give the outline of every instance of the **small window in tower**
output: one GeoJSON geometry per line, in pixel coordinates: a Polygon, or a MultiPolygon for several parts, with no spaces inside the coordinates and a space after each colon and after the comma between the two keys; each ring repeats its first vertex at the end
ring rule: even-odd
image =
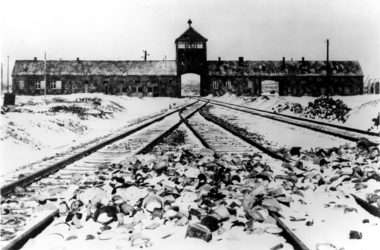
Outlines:
{"type": "Polygon", "coordinates": [[[213,87],[214,89],[218,89],[218,81],[213,81],[213,87]]]}

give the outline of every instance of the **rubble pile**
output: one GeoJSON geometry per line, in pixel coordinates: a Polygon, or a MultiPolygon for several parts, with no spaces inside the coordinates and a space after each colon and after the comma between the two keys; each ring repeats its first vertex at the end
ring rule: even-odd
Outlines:
{"type": "MultiPolygon", "coordinates": [[[[34,200],[25,200],[17,194],[1,201],[1,225],[0,240],[8,240],[14,238],[16,229],[25,226],[33,213],[59,210],[59,217],[44,233],[42,241],[50,240],[52,248],[72,249],[73,244],[84,249],[104,246],[108,249],[127,249],[133,247],[144,248],[149,247],[161,249],[169,244],[176,244],[184,240],[219,246],[224,242],[250,242],[260,249],[293,249],[282,236],[282,229],[278,227],[273,215],[281,217],[288,223],[300,223],[295,231],[296,235],[318,225],[317,216],[308,206],[316,202],[312,193],[332,194],[331,199],[325,202],[324,208],[338,210],[349,219],[358,212],[357,206],[347,205],[353,199],[349,194],[357,194],[376,207],[380,208],[380,189],[375,187],[380,181],[380,157],[379,146],[365,139],[358,140],[357,145],[346,144],[339,147],[307,150],[297,147],[282,149],[281,153],[290,162],[281,162],[260,154],[227,155],[219,156],[209,149],[191,150],[185,142],[186,134],[181,130],[177,130],[169,136],[150,154],[129,157],[120,162],[102,166],[96,171],[85,176],[80,175],[64,180],[47,178],[40,181],[34,200]],[[60,182],[64,188],[51,187],[60,182]]],[[[344,228],[347,240],[359,240],[368,238],[367,234],[356,228],[344,228]]],[[[30,240],[25,249],[41,249],[39,245],[30,240]]],[[[374,225],[367,217],[362,220],[364,224],[374,225]]],[[[211,116],[208,109],[204,109],[202,114],[211,116]]],[[[328,243],[318,242],[317,247],[328,243]]],[[[26,193],[21,187],[20,194],[26,193]]],[[[245,135],[249,132],[240,129],[245,135]]]]}
{"type": "Polygon", "coordinates": [[[287,102],[284,104],[280,104],[272,109],[279,113],[288,110],[296,114],[301,114],[301,118],[302,117],[313,119],[317,118],[321,119],[332,120],[330,121],[336,120],[344,123],[347,119],[347,115],[351,109],[347,107],[347,105],[340,100],[331,98],[329,97],[323,96],[314,100],[314,102],[309,102],[308,106],[304,107],[298,103],[291,103],[287,102]]]}
{"type": "MultiPolygon", "coordinates": [[[[343,186],[350,186],[352,191],[366,190],[370,182],[378,183],[380,179],[379,158],[379,149],[364,140],[355,147],[347,145],[337,148],[303,151],[299,148],[293,148],[285,153],[293,160],[289,163],[266,163],[265,156],[256,153],[237,156],[224,155],[220,158],[212,150],[203,148],[198,151],[192,151],[179,147],[168,150],[160,155],[140,155],[128,158],[119,163],[103,166],[97,172],[84,176],[73,176],[71,185],[64,195],[56,197],[57,188],[49,190],[48,182],[32,206],[42,211],[56,208],[50,200],[59,200],[59,212],[60,216],[48,230],[44,237],[53,237],[55,243],[61,247],[78,241],[88,245],[91,240],[98,243],[112,239],[116,249],[126,249],[132,247],[143,248],[161,244],[166,240],[187,238],[215,244],[244,236],[259,237],[267,235],[273,237],[261,249],[274,247],[278,245],[286,249],[292,249],[281,236],[282,230],[271,215],[275,214],[291,221],[304,221],[306,227],[313,227],[313,218],[301,218],[291,212],[293,207],[307,204],[305,192],[319,190],[331,193],[345,193],[345,199],[351,198],[343,186]]],[[[21,204],[4,199],[2,206],[2,219],[11,220],[11,210],[21,204]]],[[[366,194],[367,201],[380,207],[380,189],[373,190],[366,194]]],[[[345,215],[356,210],[331,200],[325,207],[335,206],[341,208],[345,215]]],[[[346,237],[358,239],[362,238],[362,233],[354,234],[349,229],[346,237]]],[[[10,232],[2,230],[2,238],[10,232]]]]}

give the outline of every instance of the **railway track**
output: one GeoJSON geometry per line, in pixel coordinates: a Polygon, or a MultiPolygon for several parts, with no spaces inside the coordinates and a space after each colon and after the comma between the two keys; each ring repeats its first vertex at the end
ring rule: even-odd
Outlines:
{"type": "MultiPolygon", "coordinates": [[[[207,118],[203,115],[197,113],[189,119],[185,123],[193,133],[195,133],[205,147],[214,150],[217,155],[221,156],[225,154],[239,155],[250,153],[265,153],[277,161],[280,159],[289,162],[281,156],[257,143],[250,138],[245,137],[238,132],[230,129],[217,122],[207,118]]],[[[276,221],[278,227],[282,229],[282,236],[296,249],[303,250],[307,250],[309,249],[276,214],[271,212],[270,214],[276,221]]]]}
{"type": "MultiPolygon", "coordinates": [[[[33,166],[33,168],[28,170],[29,173],[25,173],[19,174],[17,171],[17,176],[12,176],[8,179],[4,180],[5,185],[4,183],[1,187],[1,196],[5,196],[11,193],[16,187],[23,186],[33,183],[33,181],[48,175],[90,154],[110,144],[134,133],[164,119],[165,118],[178,112],[184,108],[180,108],[162,115],[156,116],[141,123],[133,126],[129,129],[119,134],[105,140],[99,143],[91,144],[88,148],[80,150],[72,155],[64,158],[60,157],[54,158],[40,163],[36,166],[33,166]]],[[[194,103],[191,104],[186,106],[194,105],[194,103]]]]}
{"type": "MultiPolygon", "coordinates": [[[[278,162],[289,162],[289,160],[285,159],[280,155],[250,138],[240,134],[239,130],[220,122],[220,120],[213,120],[212,117],[207,117],[201,110],[200,114],[196,114],[187,121],[185,123],[197,136],[205,147],[215,150],[216,154],[223,155],[227,153],[238,154],[243,154],[248,151],[253,152],[261,151],[278,162]],[[229,150],[228,145],[233,145],[229,150]],[[209,132],[213,130],[213,134],[209,132]],[[234,134],[234,138],[230,136],[234,134]]],[[[299,227],[292,217],[284,218],[281,219],[276,213],[271,213],[271,216],[276,219],[277,224],[283,231],[283,235],[292,246],[296,249],[309,249],[306,244],[302,242],[290,228],[293,226],[299,227]]],[[[353,206],[354,211],[358,211],[366,216],[373,218],[378,217],[380,218],[380,209],[370,204],[356,195],[351,194],[352,197],[345,197],[347,203],[353,206]],[[376,217],[371,217],[372,215],[376,217]]],[[[311,238],[306,232],[309,230],[310,234],[316,233],[309,229],[308,222],[302,229],[304,238],[311,238]]],[[[328,223],[337,224],[331,220],[326,222],[328,223]]],[[[311,250],[313,244],[309,243],[310,248],[311,250]]],[[[283,172],[279,171],[278,174],[284,174],[283,172]]]]}
{"type": "Polygon", "coordinates": [[[211,104],[242,112],[249,114],[266,118],[285,123],[297,126],[319,132],[338,137],[351,141],[355,142],[364,137],[371,141],[375,143],[380,143],[380,136],[378,133],[370,132],[349,127],[326,123],[318,121],[286,115],[258,109],[243,106],[215,100],[210,99],[206,98],[197,98],[195,99],[211,103],[211,104]]]}
{"type": "MultiPolygon", "coordinates": [[[[57,189],[55,195],[48,195],[45,200],[55,200],[56,204],[65,197],[72,195],[72,191],[69,187],[80,182],[88,182],[88,186],[102,186],[101,177],[115,167],[109,166],[114,162],[119,162],[124,159],[140,153],[147,153],[165,137],[171,133],[184,122],[201,142],[204,147],[212,149],[220,158],[227,154],[233,155],[256,154],[266,153],[261,157],[265,160],[270,159],[274,173],[283,174],[282,163],[289,160],[254,140],[229,127],[212,120],[197,112],[203,105],[198,103],[180,112],[180,116],[174,114],[135,131],[124,138],[117,140],[89,155],[78,160],[55,173],[51,173],[46,177],[25,187],[19,188],[17,184],[8,194],[7,198],[10,203],[14,202],[15,211],[24,212],[27,207],[20,207],[20,204],[36,205],[40,201],[36,195],[36,190],[42,191],[38,195],[48,192],[57,189]]],[[[46,205],[46,211],[41,211],[40,216],[35,217],[33,222],[20,229],[16,237],[7,241],[3,249],[18,249],[29,239],[37,234],[53,221],[58,212],[56,208],[50,209],[46,205]]],[[[292,230],[291,224],[287,218],[281,218],[278,213],[270,212],[271,216],[282,231],[281,235],[296,249],[309,249],[305,243],[292,230]]],[[[24,214],[24,221],[34,216],[30,214],[24,214]]],[[[363,204],[369,205],[362,199],[363,204]]]]}
{"type": "MultiPolygon", "coordinates": [[[[177,128],[183,122],[177,114],[184,108],[181,108],[136,127],[122,134],[112,138],[80,153],[45,168],[33,174],[2,187],[2,202],[1,207],[2,217],[1,222],[2,230],[2,236],[1,240],[2,249],[19,249],[29,239],[33,237],[50,224],[58,213],[58,206],[60,201],[69,199],[73,194],[69,187],[77,185],[79,182],[88,181],[89,185],[101,185],[100,181],[94,181],[95,176],[100,177],[104,168],[112,162],[119,161],[133,155],[145,152],[158,143],[162,138],[170,133],[177,128]],[[54,205],[48,201],[55,201],[54,205]]],[[[186,106],[190,111],[187,116],[192,114],[204,104],[194,103],[186,106]]]]}

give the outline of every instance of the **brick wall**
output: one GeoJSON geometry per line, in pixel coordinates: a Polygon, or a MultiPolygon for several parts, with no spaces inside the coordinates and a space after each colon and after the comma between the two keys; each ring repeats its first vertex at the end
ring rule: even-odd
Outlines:
{"type": "Polygon", "coordinates": [[[314,96],[327,95],[356,95],[363,94],[363,76],[329,76],[329,79],[324,76],[260,76],[250,77],[252,76],[240,77],[216,76],[210,76],[208,79],[208,92],[217,95],[222,95],[228,91],[240,95],[261,95],[261,82],[265,80],[271,80],[279,82],[279,95],[285,95],[300,96],[305,95],[314,96]],[[228,90],[226,82],[231,81],[232,88],[228,90]],[[215,82],[217,82],[218,88],[214,90],[215,82]]]}
{"type": "MultiPolygon", "coordinates": [[[[110,94],[126,94],[131,96],[137,91],[142,90],[142,96],[169,96],[173,97],[180,96],[180,84],[176,76],[94,76],[48,76],[47,94],[66,94],[90,92],[88,93],[100,92],[110,94]],[[58,80],[62,81],[62,89],[51,89],[49,84],[58,80]],[[149,94],[148,91],[152,91],[149,94]]],[[[13,76],[13,92],[17,94],[38,95],[44,94],[44,89],[35,89],[36,82],[43,81],[45,77],[41,76],[13,76]],[[24,80],[24,86],[21,90],[19,80],[24,80]]]]}

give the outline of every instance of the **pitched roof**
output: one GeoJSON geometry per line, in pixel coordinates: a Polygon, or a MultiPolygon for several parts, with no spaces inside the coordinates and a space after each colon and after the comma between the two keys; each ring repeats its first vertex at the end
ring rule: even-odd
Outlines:
{"type": "Polygon", "coordinates": [[[198,33],[195,29],[190,26],[184,33],[175,40],[175,43],[180,42],[206,42],[207,40],[207,39],[198,33]]]}
{"type": "MultiPolygon", "coordinates": [[[[282,61],[245,61],[241,64],[237,61],[208,61],[208,74],[211,76],[239,76],[272,75],[326,75],[326,61],[285,61],[285,66],[283,70],[282,61]]],[[[350,76],[358,75],[359,76],[364,76],[360,65],[358,61],[330,61],[331,75],[350,76]]]]}
{"type": "MultiPolygon", "coordinates": [[[[176,75],[177,73],[176,61],[172,60],[162,61],[92,61],[60,60],[47,60],[47,73],[53,75],[118,75],[122,76],[133,75],[176,75]]],[[[24,60],[16,60],[12,75],[45,75],[44,61],[24,60]]]]}

